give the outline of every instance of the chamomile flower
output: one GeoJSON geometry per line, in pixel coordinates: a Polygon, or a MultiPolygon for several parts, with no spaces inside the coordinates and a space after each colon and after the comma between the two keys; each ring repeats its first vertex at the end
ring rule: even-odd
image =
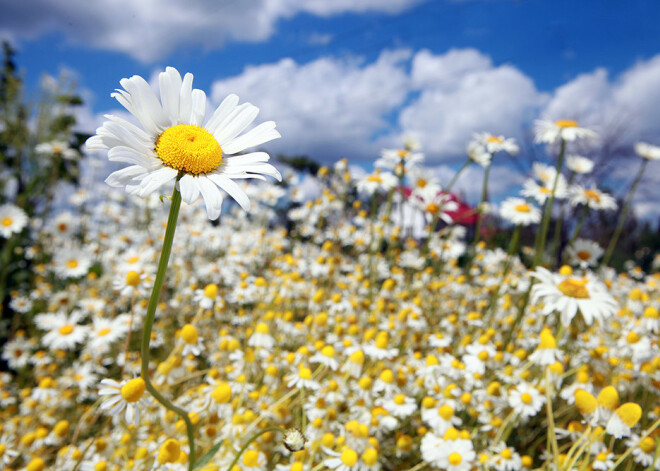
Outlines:
{"type": "Polygon", "coordinates": [[[59,140],[55,140],[53,141],[41,143],[35,146],[35,151],[37,154],[61,157],[66,160],[74,160],[80,157],[80,153],[76,150],[70,147],[67,142],[59,140]]]}
{"type": "Polygon", "coordinates": [[[630,402],[618,407],[611,416],[607,423],[606,430],[608,434],[612,435],[616,438],[620,438],[630,436],[631,430],[639,421],[642,415],[642,409],[638,404],[630,402]]]}
{"type": "Polygon", "coordinates": [[[634,147],[636,153],[641,157],[648,160],[660,160],[660,147],[643,142],[637,142],[634,147]]]}
{"type": "Polygon", "coordinates": [[[539,365],[544,366],[552,365],[557,361],[561,361],[563,358],[563,353],[557,347],[556,341],[550,329],[545,328],[541,331],[539,344],[534,352],[530,355],[529,360],[539,365]]]}
{"type": "Polygon", "coordinates": [[[367,175],[357,182],[357,188],[358,192],[369,195],[372,195],[380,191],[386,192],[397,186],[398,180],[391,172],[381,172],[378,168],[372,173],[367,175]]]}
{"type": "Polygon", "coordinates": [[[566,165],[569,170],[578,174],[586,174],[592,172],[594,165],[593,161],[585,157],[578,155],[572,154],[566,156],[566,165]]]}
{"type": "Polygon", "coordinates": [[[0,206],[0,237],[7,239],[13,234],[21,232],[28,222],[28,218],[25,212],[20,208],[10,203],[0,206]]]}
{"type": "Polygon", "coordinates": [[[496,136],[486,132],[482,133],[477,133],[473,134],[473,138],[483,146],[484,146],[488,153],[493,154],[502,151],[506,152],[512,155],[515,155],[520,151],[518,146],[513,138],[506,138],[503,136],[496,136]]]}
{"type": "Polygon", "coordinates": [[[99,396],[105,396],[104,400],[100,405],[101,410],[107,411],[110,415],[115,416],[123,412],[126,422],[136,425],[140,422],[140,407],[144,406],[148,403],[147,399],[144,395],[146,388],[144,380],[139,377],[128,380],[124,380],[120,382],[110,379],[103,379],[100,384],[102,385],[99,391],[99,396]]]}
{"type": "Polygon", "coordinates": [[[524,199],[511,197],[502,202],[500,212],[501,217],[509,221],[514,224],[525,226],[532,224],[536,224],[540,221],[541,213],[539,208],[530,204],[524,199]]]}
{"type": "Polygon", "coordinates": [[[603,255],[604,251],[596,242],[585,239],[577,239],[567,251],[572,263],[580,266],[584,268],[596,266],[600,257],[603,255]]]}
{"type": "Polygon", "coordinates": [[[235,179],[256,178],[263,179],[265,174],[281,180],[279,172],[268,163],[269,155],[263,152],[233,155],[280,137],[272,121],[265,122],[239,136],[256,119],[259,109],[248,103],[238,105],[239,100],[236,95],[229,95],[207,120],[207,98],[203,91],[192,88],[193,74],[186,74],[183,80],[176,69],[169,67],[159,77],[160,101],[143,77],[135,76],[120,81],[123,88],[112,95],[139,121],[141,128],[115,116],[107,115],[108,119],[86,143],[89,150],[108,150],[108,160],[132,164],[130,166],[112,173],[105,181],[112,187],[125,187],[127,193],[145,197],[176,181],[182,200],[188,204],[194,203],[202,195],[209,219],[218,219],[224,198],[218,188],[225,191],[247,211],[250,207],[250,201],[244,191],[236,184],[235,179]]]}
{"type": "Polygon", "coordinates": [[[576,121],[572,120],[566,120],[562,119],[557,121],[541,120],[536,120],[534,124],[535,138],[535,142],[540,143],[545,143],[554,144],[561,140],[568,141],[572,141],[583,138],[595,139],[599,136],[593,131],[589,129],[580,127],[576,121]]]}
{"type": "Polygon", "coordinates": [[[78,324],[83,317],[82,311],[73,311],[69,316],[62,312],[48,315],[48,319],[39,327],[49,331],[41,339],[42,344],[46,347],[56,350],[70,350],[83,343],[87,336],[89,327],[78,324]]]}
{"type": "Polygon", "coordinates": [[[531,385],[524,383],[520,383],[509,392],[508,401],[513,410],[523,418],[535,416],[541,409],[545,401],[545,397],[540,393],[538,389],[531,385]]]}
{"type": "Polygon", "coordinates": [[[591,325],[594,319],[601,321],[615,314],[618,309],[616,301],[608,292],[606,287],[589,276],[580,278],[570,276],[566,277],[553,273],[542,267],[538,267],[531,275],[538,280],[532,288],[531,298],[534,303],[540,300],[544,302],[543,312],[547,315],[555,311],[559,311],[561,321],[564,326],[568,326],[575,315],[579,310],[587,324],[591,325]]]}
{"type": "Polygon", "coordinates": [[[616,200],[610,195],[597,189],[596,187],[587,188],[581,185],[576,185],[571,188],[569,200],[572,206],[576,206],[579,204],[588,205],[590,208],[600,210],[615,210],[617,206],[616,200]]]}
{"type": "Polygon", "coordinates": [[[83,251],[78,249],[79,250],[63,250],[55,255],[53,262],[54,271],[62,278],[77,278],[87,274],[92,264],[92,260],[90,256],[83,251]]]}
{"type": "MultiPolygon", "coordinates": [[[[527,179],[523,185],[523,190],[520,192],[522,196],[534,198],[539,204],[543,205],[551,196],[553,192],[554,182],[554,178],[550,181],[544,182],[541,186],[532,179],[527,179]]],[[[567,184],[565,178],[560,174],[557,180],[557,184],[555,188],[554,195],[555,199],[562,199],[568,196],[567,184]]]]}

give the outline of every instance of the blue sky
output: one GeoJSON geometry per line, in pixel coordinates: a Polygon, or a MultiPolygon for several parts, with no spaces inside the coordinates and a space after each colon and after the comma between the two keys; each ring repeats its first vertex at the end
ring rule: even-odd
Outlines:
{"type": "MultiPolygon", "coordinates": [[[[138,74],[150,80],[168,64],[195,75],[195,87],[205,90],[214,105],[232,91],[262,108],[262,119],[275,119],[283,136],[270,151],[303,154],[328,162],[344,156],[363,166],[377,157],[379,148],[397,145],[403,133],[418,136],[430,163],[441,174],[458,163],[473,131],[487,131],[529,141],[531,121],[540,117],[576,119],[606,136],[607,156],[603,147],[572,149],[605,160],[629,158],[632,144],[641,139],[660,145],[660,27],[660,2],[653,1],[425,0],[171,0],[73,2],[69,0],[33,0],[3,5],[0,20],[0,36],[10,38],[19,52],[17,59],[33,91],[42,73],[56,75],[64,68],[73,72],[88,103],[80,116],[82,129],[93,130],[102,120],[103,112],[121,112],[110,95],[122,77],[138,74]]],[[[522,176],[511,176],[510,166],[504,165],[498,179],[502,192],[520,183],[522,176]]],[[[627,179],[628,168],[608,171],[611,178],[627,179]]]]}

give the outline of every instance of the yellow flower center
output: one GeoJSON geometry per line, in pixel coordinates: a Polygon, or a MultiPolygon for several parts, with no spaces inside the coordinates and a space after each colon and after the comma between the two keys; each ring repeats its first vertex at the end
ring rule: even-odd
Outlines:
{"type": "Polygon", "coordinates": [[[358,457],[357,453],[353,450],[349,448],[345,448],[342,453],[340,458],[341,460],[346,466],[351,467],[355,465],[357,461],[358,457]]]}
{"type": "Polygon", "coordinates": [[[94,465],[94,471],[106,471],[107,467],[107,462],[105,461],[101,461],[94,465]]]}
{"type": "Polygon", "coordinates": [[[111,331],[111,329],[106,327],[98,332],[97,335],[100,337],[104,336],[110,333],[111,331]]]}
{"type": "Polygon", "coordinates": [[[179,171],[196,175],[207,173],[217,168],[222,163],[222,150],[216,139],[205,129],[199,126],[180,124],[167,129],[157,138],[155,151],[164,164],[179,171]]]}
{"type": "Polygon", "coordinates": [[[513,208],[518,212],[527,213],[531,212],[531,209],[529,205],[525,203],[522,204],[518,205],[517,205],[513,208]]]}
{"type": "Polygon", "coordinates": [[[301,366],[299,370],[299,377],[302,379],[307,379],[305,380],[311,379],[312,375],[311,369],[308,368],[304,366],[301,366]]]}
{"type": "Polygon", "coordinates": [[[258,462],[259,455],[258,451],[254,450],[247,450],[244,454],[243,458],[243,462],[245,466],[249,467],[253,467],[257,466],[258,462]]]}
{"type": "Polygon", "coordinates": [[[538,346],[539,349],[556,349],[556,341],[554,337],[549,329],[543,329],[540,335],[540,342],[538,346]]]}
{"type": "Polygon", "coordinates": [[[129,271],[126,276],[126,285],[129,286],[137,287],[139,285],[140,281],[140,275],[135,271],[129,271]]]}
{"type": "Polygon", "coordinates": [[[454,415],[454,411],[452,407],[448,405],[442,405],[438,410],[438,415],[446,421],[450,420],[453,416],[454,415]]]}
{"type": "Polygon", "coordinates": [[[52,150],[54,154],[60,154],[63,152],[63,148],[61,146],[57,145],[53,145],[52,150]]]}
{"type": "Polygon", "coordinates": [[[590,297],[589,292],[585,285],[587,284],[588,280],[584,279],[582,280],[578,280],[573,278],[569,278],[561,282],[557,287],[564,295],[575,298],[581,299],[585,299],[590,297]]]}
{"type": "Polygon", "coordinates": [[[73,269],[77,268],[79,264],[77,260],[73,259],[66,261],[66,266],[69,268],[73,269]]]}
{"type": "Polygon", "coordinates": [[[563,128],[578,127],[578,123],[574,120],[556,120],[555,125],[561,128],[563,128]]]}
{"type": "Polygon", "coordinates": [[[448,460],[450,464],[455,466],[459,465],[462,461],[462,458],[460,454],[456,452],[452,452],[448,457],[448,460]]]}
{"type": "Polygon", "coordinates": [[[658,319],[660,315],[659,311],[655,307],[649,306],[647,307],[646,307],[643,313],[643,317],[647,318],[658,319]]]}
{"type": "Polygon", "coordinates": [[[496,136],[492,136],[492,135],[487,138],[488,143],[489,142],[494,143],[502,143],[505,141],[501,138],[496,136]]]}
{"type": "Polygon", "coordinates": [[[630,402],[632,403],[626,403],[616,409],[616,413],[623,423],[630,427],[635,426],[640,419],[642,414],[642,409],[638,404],[630,402]]]}
{"type": "Polygon", "coordinates": [[[591,258],[591,254],[589,251],[583,250],[582,251],[578,251],[577,254],[576,254],[579,259],[584,261],[589,260],[590,256],[591,258]]]}
{"type": "Polygon", "coordinates": [[[382,178],[378,175],[374,174],[367,176],[367,181],[372,182],[378,183],[382,183],[382,178]]]}
{"type": "MultiPolygon", "coordinates": [[[[138,377],[133,379],[129,381],[123,386],[121,388],[120,392],[122,397],[126,402],[133,403],[139,401],[143,395],[145,390],[145,383],[143,379],[138,377]]],[[[176,458],[178,458],[178,453],[176,458]]]]}
{"type": "Polygon", "coordinates": [[[427,184],[427,180],[423,178],[418,178],[417,181],[417,186],[420,188],[424,188],[427,184]]]}
{"type": "Polygon", "coordinates": [[[539,190],[541,193],[546,194],[552,194],[552,190],[546,187],[540,187],[539,190]]]}
{"type": "Polygon", "coordinates": [[[75,328],[71,325],[68,324],[63,326],[59,329],[59,333],[62,335],[68,335],[72,333],[74,329],[75,328]]]}
{"type": "Polygon", "coordinates": [[[198,339],[198,331],[194,326],[190,324],[186,324],[181,330],[181,337],[186,344],[192,345],[196,344],[198,339]]]}
{"type": "Polygon", "coordinates": [[[228,402],[231,398],[232,391],[230,385],[222,381],[211,394],[212,399],[218,404],[224,404],[228,402]]]}
{"type": "Polygon", "coordinates": [[[597,191],[589,189],[585,189],[584,192],[585,196],[589,199],[595,201],[596,203],[600,202],[601,199],[599,194],[597,191]]]}
{"type": "Polygon", "coordinates": [[[401,394],[397,394],[394,398],[394,403],[398,405],[402,405],[405,404],[405,395],[401,394]]]}
{"type": "Polygon", "coordinates": [[[14,222],[12,218],[8,217],[4,217],[1,221],[2,226],[6,227],[11,226],[14,222]]]}
{"type": "Polygon", "coordinates": [[[612,386],[607,386],[601,391],[597,397],[597,401],[600,406],[604,408],[609,410],[613,410],[617,408],[619,404],[619,396],[617,390],[612,386]]]}
{"type": "Polygon", "coordinates": [[[587,415],[593,413],[597,409],[598,403],[596,399],[593,395],[586,391],[582,389],[577,389],[574,394],[575,402],[576,406],[582,415],[587,415]]]}
{"type": "Polygon", "coordinates": [[[511,450],[509,448],[505,448],[500,454],[502,457],[503,458],[507,460],[511,459],[513,455],[512,454],[511,450]]]}
{"type": "Polygon", "coordinates": [[[179,458],[181,451],[179,442],[175,439],[169,439],[164,442],[159,451],[157,456],[157,460],[159,464],[171,463],[175,463],[179,458]]]}
{"type": "Polygon", "coordinates": [[[378,459],[378,453],[376,449],[372,448],[368,448],[362,455],[362,459],[367,466],[371,466],[375,465],[378,459]]]}
{"type": "Polygon", "coordinates": [[[208,284],[204,289],[204,295],[209,298],[213,299],[217,297],[218,293],[218,286],[215,284],[208,284]]]}
{"type": "Polygon", "coordinates": [[[357,350],[350,355],[349,360],[354,363],[357,364],[362,365],[364,362],[365,358],[364,354],[362,350],[357,350]]]}
{"type": "Polygon", "coordinates": [[[433,203],[431,203],[427,205],[426,210],[428,212],[434,214],[438,211],[439,208],[437,204],[433,203]]]}
{"type": "Polygon", "coordinates": [[[655,447],[655,443],[653,439],[649,436],[646,436],[639,444],[639,446],[642,450],[643,451],[648,454],[652,452],[653,451],[655,447]]]}
{"type": "Polygon", "coordinates": [[[140,258],[139,256],[133,256],[126,261],[130,264],[132,264],[138,262],[140,258]]]}
{"type": "Polygon", "coordinates": [[[523,403],[528,405],[532,403],[532,396],[528,393],[522,393],[520,397],[523,403]]]}
{"type": "Polygon", "coordinates": [[[257,325],[255,331],[257,332],[255,333],[265,334],[269,334],[269,329],[268,325],[262,322],[257,325]]]}

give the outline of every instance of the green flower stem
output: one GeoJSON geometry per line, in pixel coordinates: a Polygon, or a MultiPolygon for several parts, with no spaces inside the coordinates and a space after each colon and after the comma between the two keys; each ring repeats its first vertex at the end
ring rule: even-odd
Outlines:
{"type": "Polygon", "coordinates": [[[640,182],[644,174],[645,168],[648,163],[648,159],[642,159],[642,163],[628,193],[615,230],[602,261],[602,266],[607,266],[609,263],[622,231],[629,212],[633,197],[640,182]]]}
{"type": "Polygon", "coordinates": [[[589,204],[584,205],[583,211],[576,227],[566,247],[571,247],[579,235],[582,227],[586,219],[589,209],[589,204]]]}
{"type": "MultiPolygon", "coordinates": [[[[556,249],[557,259],[557,263],[560,263],[561,257],[561,234],[565,212],[566,206],[566,199],[563,199],[560,204],[559,214],[558,219],[555,226],[554,234],[552,246],[555,251],[556,249]]],[[[574,180],[576,173],[571,171],[568,181],[568,187],[570,188],[574,180]]]]}
{"type": "Polygon", "coordinates": [[[535,246],[535,254],[532,268],[536,267],[542,260],[545,247],[547,234],[548,230],[555,198],[555,194],[563,165],[564,158],[566,147],[566,142],[562,137],[556,168],[556,173],[550,198],[548,199],[543,217],[541,231],[537,234],[537,238],[535,246]]]}
{"type": "Polygon", "coordinates": [[[171,205],[156,277],[147,310],[143,331],[141,347],[141,376],[149,393],[163,406],[179,415],[186,425],[190,451],[189,458],[188,470],[192,471],[195,460],[195,449],[193,425],[186,411],[174,405],[160,393],[152,383],[149,376],[150,343],[151,335],[155,314],[164,280],[171,251],[179,211],[181,203],[181,195],[176,186],[171,199],[171,205]]]}
{"type": "Polygon", "coordinates": [[[483,217],[484,209],[487,197],[487,188],[492,160],[492,153],[491,158],[488,164],[485,168],[484,179],[483,178],[481,200],[478,207],[474,241],[472,245],[472,253],[470,254],[465,267],[465,273],[469,280],[471,278],[470,273],[473,262],[476,255],[477,246],[480,240],[481,227],[483,222],[483,217]]]}
{"type": "Polygon", "coordinates": [[[250,438],[238,452],[234,458],[234,459],[227,469],[227,471],[231,471],[237,463],[241,456],[248,447],[258,438],[262,435],[269,432],[277,432],[286,433],[286,430],[280,427],[268,427],[259,431],[250,438]]]}

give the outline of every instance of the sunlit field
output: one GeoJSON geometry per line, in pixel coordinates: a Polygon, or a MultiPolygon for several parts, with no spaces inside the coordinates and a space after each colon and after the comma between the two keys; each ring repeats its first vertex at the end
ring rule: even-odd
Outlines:
{"type": "Polygon", "coordinates": [[[398,148],[383,149],[368,171],[356,174],[348,157],[322,167],[307,159],[276,159],[262,149],[280,136],[276,122],[259,120],[258,106],[231,94],[214,108],[186,73],[169,67],[158,75],[158,89],[128,71],[113,95],[134,121],[110,115],[92,137],[74,133],[70,110],[79,102],[73,90],[51,86],[35,112],[22,101],[22,81],[5,60],[0,87],[0,240],[3,362],[0,377],[0,469],[88,471],[151,470],[293,471],[546,470],[660,470],[660,277],[653,247],[646,249],[644,262],[620,243],[631,238],[632,201],[645,172],[660,172],[660,147],[638,142],[622,199],[586,181],[595,163],[573,151],[575,145],[599,138],[598,133],[570,119],[535,121],[532,130],[539,153],[526,182],[501,201],[490,201],[488,189],[492,161],[523,152],[516,140],[477,129],[466,149],[464,164],[444,182],[425,167],[424,143],[404,136],[398,148]],[[470,206],[451,190],[470,167],[483,167],[483,179],[472,182],[482,199],[470,206]],[[609,221],[596,236],[584,222],[602,217],[609,221]],[[306,199],[303,184],[312,173],[318,196],[306,199]]]}

